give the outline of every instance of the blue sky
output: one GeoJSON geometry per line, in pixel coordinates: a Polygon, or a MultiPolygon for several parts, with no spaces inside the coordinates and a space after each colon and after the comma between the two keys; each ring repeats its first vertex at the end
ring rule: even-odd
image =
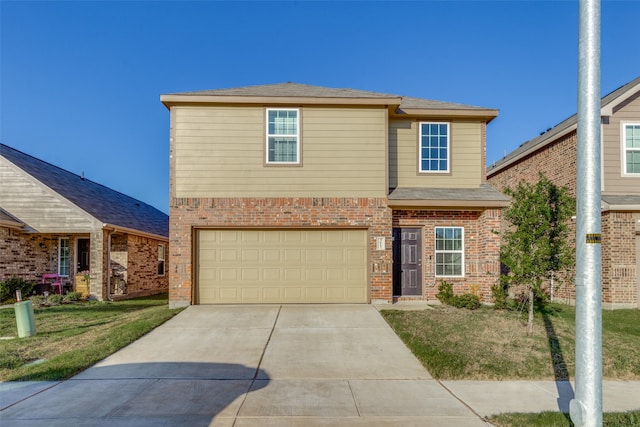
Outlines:
{"type": "MultiPolygon", "coordinates": [[[[291,81],[331,87],[344,87],[498,108],[501,115],[488,126],[487,156],[489,164],[576,112],[578,1],[376,1],[326,2],[106,1],[5,1],[0,1],[0,142],[45,160],[141,200],[168,213],[169,113],[159,101],[160,94],[291,81]]],[[[602,0],[602,92],[603,96],[640,75],[639,1],[602,0]]]]}

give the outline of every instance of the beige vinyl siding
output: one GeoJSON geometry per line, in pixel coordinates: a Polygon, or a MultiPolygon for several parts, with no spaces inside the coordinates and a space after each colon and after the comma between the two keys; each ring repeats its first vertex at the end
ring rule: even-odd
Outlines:
{"type": "Polygon", "coordinates": [[[301,165],[265,165],[265,108],[249,106],[208,106],[204,107],[174,107],[175,127],[174,131],[175,145],[175,197],[383,197],[386,193],[385,166],[385,143],[386,139],[385,120],[387,110],[383,108],[301,108],[301,165]]]}
{"type": "Polygon", "coordinates": [[[55,233],[88,232],[99,225],[92,217],[73,204],[38,181],[4,158],[0,157],[0,193],[1,207],[16,217],[30,228],[42,233],[55,233]]]}
{"type": "MultiPolygon", "coordinates": [[[[390,122],[389,151],[389,175],[390,187],[419,187],[446,188],[461,188],[476,187],[481,184],[482,176],[482,124],[474,121],[449,121],[450,125],[450,172],[445,174],[435,173],[418,173],[418,139],[420,122],[431,122],[427,120],[415,121],[403,120],[395,120],[390,122]]],[[[439,119],[432,122],[446,122],[439,119]]]]}
{"type": "Polygon", "coordinates": [[[624,169],[623,162],[623,153],[624,147],[621,134],[623,122],[630,123],[640,123],[640,92],[628,101],[621,105],[613,114],[609,119],[609,123],[602,126],[603,138],[603,176],[604,180],[603,191],[612,194],[640,194],[640,176],[623,176],[624,169]]]}

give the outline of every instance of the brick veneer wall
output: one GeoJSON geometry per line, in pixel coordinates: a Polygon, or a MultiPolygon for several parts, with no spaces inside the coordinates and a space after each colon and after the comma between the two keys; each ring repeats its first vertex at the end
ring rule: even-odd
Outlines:
{"type": "Polygon", "coordinates": [[[197,199],[173,198],[170,217],[169,270],[169,294],[170,306],[175,307],[191,304],[193,285],[193,249],[194,228],[219,227],[242,228],[275,228],[331,228],[348,227],[369,229],[369,287],[371,300],[392,301],[392,244],[391,209],[387,207],[386,198],[203,198],[197,199]],[[385,237],[387,243],[385,250],[376,250],[376,237],[385,237]]]}
{"type": "Polygon", "coordinates": [[[157,270],[158,250],[159,245],[165,245],[165,257],[166,251],[167,243],[155,239],[133,235],[128,235],[126,239],[126,244],[127,252],[126,257],[127,265],[125,277],[126,281],[126,298],[150,295],[166,292],[169,287],[169,280],[166,270],[164,275],[159,275],[157,270]]]}
{"type": "Polygon", "coordinates": [[[500,270],[499,256],[500,246],[500,237],[501,209],[489,209],[482,211],[458,211],[420,210],[393,210],[393,227],[418,227],[423,229],[423,298],[427,300],[436,300],[437,287],[443,279],[453,284],[455,294],[470,293],[478,293],[483,302],[492,302],[491,286],[498,283],[500,270]],[[457,226],[464,227],[465,276],[460,278],[435,278],[435,240],[434,229],[438,226],[457,226]]]}
{"type": "MultiPolygon", "coordinates": [[[[27,233],[23,231],[0,226],[0,281],[15,276],[31,282],[40,283],[42,274],[56,272],[58,268],[58,242],[60,237],[71,237],[63,235],[27,233]]],[[[70,248],[73,254],[75,239],[69,238],[70,248]]]]}
{"type": "Polygon", "coordinates": [[[613,308],[620,307],[635,307],[638,303],[638,292],[637,287],[638,280],[636,262],[636,220],[632,212],[616,212],[609,211],[602,214],[602,273],[603,281],[602,285],[603,301],[613,308]]]}

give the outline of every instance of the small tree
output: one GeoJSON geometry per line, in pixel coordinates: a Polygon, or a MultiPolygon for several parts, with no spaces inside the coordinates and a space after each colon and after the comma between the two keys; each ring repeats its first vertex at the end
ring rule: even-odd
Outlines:
{"type": "Polygon", "coordinates": [[[568,244],[567,239],[569,232],[568,222],[575,211],[575,200],[569,194],[566,188],[557,186],[540,173],[538,182],[534,185],[521,180],[515,190],[505,189],[505,193],[513,198],[509,208],[505,210],[504,217],[513,225],[504,234],[503,244],[501,248],[501,262],[510,270],[504,280],[511,285],[525,285],[528,290],[529,313],[527,329],[527,335],[533,334],[533,314],[535,297],[544,298],[542,284],[552,275],[563,281],[562,273],[570,273],[574,264],[573,247],[568,244]]]}

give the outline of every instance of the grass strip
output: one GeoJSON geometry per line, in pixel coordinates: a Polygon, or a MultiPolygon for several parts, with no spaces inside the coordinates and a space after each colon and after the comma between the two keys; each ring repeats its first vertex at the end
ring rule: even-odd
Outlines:
{"type": "MultiPolygon", "coordinates": [[[[574,427],[573,423],[570,419],[569,414],[565,414],[558,412],[543,412],[539,413],[513,413],[503,414],[487,417],[486,420],[497,427],[574,427]]],[[[603,414],[603,427],[640,427],[640,411],[631,411],[629,412],[612,412],[603,414]]]]}

